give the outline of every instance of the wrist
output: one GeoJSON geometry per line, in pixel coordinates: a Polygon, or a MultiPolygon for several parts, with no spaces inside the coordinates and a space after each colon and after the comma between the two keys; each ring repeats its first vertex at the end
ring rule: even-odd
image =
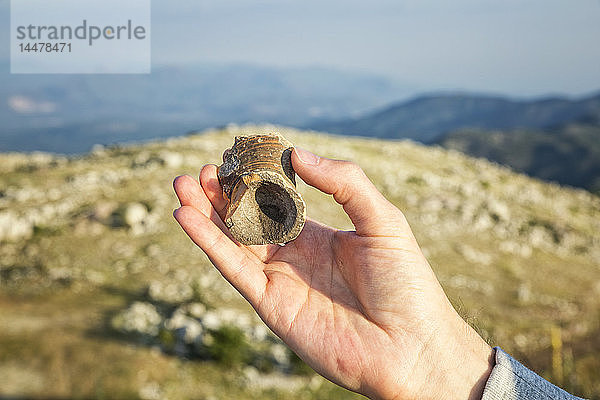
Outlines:
{"type": "Polygon", "coordinates": [[[386,382],[394,382],[394,385],[383,385],[368,393],[369,397],[373,399],[456,400],[480,400],[488,379],[495,364],[495,352],[475,331],[454,312],[454,316],[450,318],[451,323],[442,324],[448,328],[431,329],[433,333],[416,357],[410,375],[401,383],[392,378],[386,382]]]}
{"type": "Polygon", "coordinates": [[[431,354],[427,357],[425,362],[429,368],[429,372],[418,391],[414,392],[414,399],[480,400],[482,396],[487,381],[495,364],[494,351],[469,325],[456,314],[456,321],[446,334],[440,331],[440,340],[434,345],[430,347],[431,354]]]}
{"type": "Polygon", "coordinates": [[[465,342],[457,347],[456,351],[449,352],[448,356],[450,369],[447,370],[448,374],[446,380],[448,387],[440,393],[438,398],[450,399],[475,400],[481,400],[485,386],[495,364],[495,351],[465,322],[460,319],[468,333],[465,336],[465,342]]]}

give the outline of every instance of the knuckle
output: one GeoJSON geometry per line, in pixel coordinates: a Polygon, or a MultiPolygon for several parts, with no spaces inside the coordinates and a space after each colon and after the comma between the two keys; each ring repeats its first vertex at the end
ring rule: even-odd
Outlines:
{"type": "Polygon", "coordinates": [[[351,180],[363,180],[366,176],[364,172],[361,167],[357,163],[353,161],[342,161],[341,170],[342,174],[347,178],[351,180]]]}
{"type": "Polygon", "coordinates": [[[356,162],[343,160],[345,161],[340,161],[339,175],[339,179],[335,193],[336,200],[342,204],[345,204],[353,195],[357,194],[360,189],[364,184],[364,182],[367,178],[364,172],[356,162]]]}
{"type": "Polygon", "coordinates": [[[354,161],[348,160],[347,161],[343,161],[345,169],[349,172],[356,173],[362,170],[358,164],[354,161]]]}
{"type": "Polygon", "coordinates": [[[354,186],[347,183],[346,183],[339,185],[338,190],[334,193],[334,197],[338,203],[343,204],[347,203],[349,201],[353,194],[354,190],[354,186]]]}

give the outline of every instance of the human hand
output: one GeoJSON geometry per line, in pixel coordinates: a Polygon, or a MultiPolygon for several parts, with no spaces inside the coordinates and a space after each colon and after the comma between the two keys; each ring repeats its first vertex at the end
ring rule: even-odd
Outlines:
{"type": "Polygon", "coordinates": [[[307,183],[334,197],[352,220],[356,231],[340,231],[308,219],[300,236],[284,246],[275,245],[245,246],[234,241],[223,222],[226,205],[216,174],[216,165],[206,165],[200,173],[200,183],[188,176],[179,176],[173,183],[181,205],[173,215],[192,240],[204,251],[226,279],[246,298],[266,324],[306,362],[319,373],[339,385],[373,398],[392,399],[480,399],[493,364],[493,351],[454,310],[419,247],[403,214],[382,196],[358,166],[353,163],[322,158],[296,148],[291,155],[296,174],[307,183]]]}

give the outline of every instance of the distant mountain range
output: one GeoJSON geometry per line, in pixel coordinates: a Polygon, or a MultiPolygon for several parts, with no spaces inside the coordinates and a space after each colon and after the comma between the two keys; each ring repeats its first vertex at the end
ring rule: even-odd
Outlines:
{"type": "Polygon", "coordinates": [[[336,120],[323,120],[312,123],[309,128],[347,135],[355,135],[385,138],[406,138],[425,143],[432,143],[450,132],[467,129],[489,130],[542,129],[571,122],[580,118],[600,116],[600,94],[576,100],[556,97],[533,100],[512,100],[508,98],[469,94],[439,94],[418,97],[414,99],[389,106],[361,117],[336,120]]]}
{"type": "Polygon", "coordinates": [[[314,129],[341,134],[415,140],[427,144],[435,144],[460,151],[473,156],[483,157],[536,177],[566,185],[581,187],[600,195],[600,94],[576,100],[561,98],[549,98],[527,101],[519,101],[498,97],[462,94],[446,94],[419,97],[409,101],[396,104],[358,118],[334,121],[320,121],[310,126],[314,129]]]}
{"type": "Polygon", "coordinates": [[[156,67],[151,75],[12,75],[0,73],[0,151],[31,151],[38,150],[69,154],[86,152],[95,144],[109,144],[169,137],[210,127],[222,126],[229,123],[264,122],[307,128],[339,134],[413,140],[459,150],[474,156],[484,157],[537,177],[583,188],[600,193],[600,93],[582,98],[549,97],[531,100],[518,100],[497,96],[462,93],[452,93],[424,95],[405,101],[390,103],[411,93],[411,88],[378,76],[320,68],[274,68],[243,65],[206,65],[190,67],[156,67]]]}
{"type": "Polygon", "coordinates": [[[546,131],[525,130],[501,131],[464,130],[447,134],[437,143],[446,148],[454,149],[473,156],[485,158],[547,181],[554,181],[564,185],[581,187],[600,195],[600,123],[586,120],[551,128],[546,131]]]}
{"type": "Polygon", "coordinates": [[[317,67],[299,68],[281,68],[246,65],[203,65],[184,67],[156,67],[150,75],[22,75],[8,74],[9,66],[0,64],[0,151],[24,151],[41,150],[62,153],[76,153],[88,151],[94,143],[105,144],[180,135],[186,132],[232,123],[265,122],[296,126],[308,124],[316,118],[339,118],[359,115],[413,93],[414,89],[379,76],[317,67]]]}

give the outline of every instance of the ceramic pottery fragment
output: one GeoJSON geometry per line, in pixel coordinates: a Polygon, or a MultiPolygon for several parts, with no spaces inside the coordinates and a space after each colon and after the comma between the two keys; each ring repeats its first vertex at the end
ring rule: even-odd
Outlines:
{"type": "Polygon", "coordinates": [[[295,239],[300,234],[305,222],[305,202],[296,190],[295,175],[291,162],[292,144],[278,134],[237,136],[234,145],[223,153],[223,163],[218,169],[218,178],[223,190],[224,196],[228,201],[225,219],[225,223],[236,240],[245,245],[272,244],[283,244],[295,239]]]}

